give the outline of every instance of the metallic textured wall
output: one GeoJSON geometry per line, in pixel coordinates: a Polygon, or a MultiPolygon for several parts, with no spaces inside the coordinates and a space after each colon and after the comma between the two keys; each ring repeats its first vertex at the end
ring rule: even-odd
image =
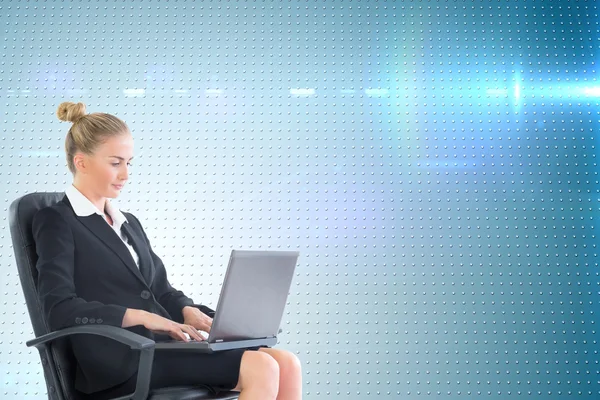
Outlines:
{"type": "Polygon", "coordinates": [[[596,63],[599,47],[598,5],[593,1],[105,1],[1,1],[0,6],[0,97],[2,105],[0,148],[0,186],[4,215],[0,229],[0,399],[44,399],[45,387],[37,353],[23,345],[33,335],[15,267],[6,217],[10,201],[30,191],[61,191],[71,182],[62,148],[69,124],[58,122],[54,112],[61,101],[84,101],[89,110],[114,113],[129,123],[136,142],[136,156],[129,184],[117,204],[140,217],[157,253],[165,260],[173,284],[198,301],[215,305],[230,249],[299,249],[301,256],[284,318],[280,346],[296,352],[304,362],[304,399],[600,398],[597,322],[599,282],[596,229],[599,207],[597,158],[600,87],[596,63]]]}

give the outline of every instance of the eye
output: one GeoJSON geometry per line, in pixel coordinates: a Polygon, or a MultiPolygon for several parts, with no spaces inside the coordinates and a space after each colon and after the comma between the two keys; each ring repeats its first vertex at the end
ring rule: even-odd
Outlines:
{"type": "Polygon", "coordinates": [[[112,163],[111,165],[115,167],[119,166],[121,164],[119,163],[112,163]]]}

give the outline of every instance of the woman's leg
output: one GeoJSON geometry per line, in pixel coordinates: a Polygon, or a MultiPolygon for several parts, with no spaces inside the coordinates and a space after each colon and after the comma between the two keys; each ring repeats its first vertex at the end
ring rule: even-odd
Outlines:
{"type": "Polygon", "coordinates": [[[276,400],[301,400],[302,396],[302,374],[300,361],[296,355],[286,350],[271,348],[260,348],[259,351],[266,353],[275,359],[279,367],[279,390],[276,400]]]}
{"type": "Polygon", "coordinates": [[[279,367],[277,361],[267,353],[255,351],[245,351],[242,357],[241,361],[238,384],[231,390],[240,392],[239,400],[276,400],[279,389],[279,367]]]}

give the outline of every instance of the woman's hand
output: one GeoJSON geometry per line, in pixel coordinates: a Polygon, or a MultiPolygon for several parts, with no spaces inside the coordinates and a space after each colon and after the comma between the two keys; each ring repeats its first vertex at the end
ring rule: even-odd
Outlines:
{"type": "Polygon", "coordinates": [[[155,333],[166,334],[174,339],[184,341],[189,341],[188,337],[184,334],[188,333],[190,339],[201,341],[205,339],[194,327],[186,323],[180,324],[156,314],[147,312],[143,318],[143,325],[149,330],[155,333]]]}
{"type": "Polygon", "coordinates": [[[212,326],[213,319],[199,310],[197,307],[187,306],[182,309],[182,313],[184,318],[184,323],[202,331],[209,332],[212,326]]]}

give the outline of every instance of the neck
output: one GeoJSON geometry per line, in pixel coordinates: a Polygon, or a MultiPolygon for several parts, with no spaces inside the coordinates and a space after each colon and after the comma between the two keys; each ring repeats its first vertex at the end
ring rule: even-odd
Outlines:
{"type": "Polygon", "coordinates": [[[74,180],[73,185],[89,200],[103,213],[105,213],[106,198],[101,196],[97,196],[95,193],[80,182],[74,180]]]}

